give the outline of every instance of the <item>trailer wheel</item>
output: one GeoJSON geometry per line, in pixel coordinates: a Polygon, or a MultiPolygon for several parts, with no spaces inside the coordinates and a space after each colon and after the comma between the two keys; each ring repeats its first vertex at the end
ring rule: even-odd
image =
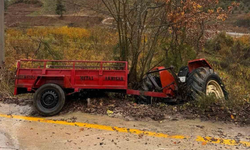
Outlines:
{"type": "Polygon", "coordinates": [[[65,103],[65,94],[61,87],[55,84],[46,84],[42,86],[35,92],[33,101],[35,109],[39,112],[38,113],[44,116],[51,116],[55,115],[60,112],[63,107],[65,103]]]}
{"type": "Polygon", "coordinates": [[[213,94],[216,98],[223,99],[228,99],[228,94],[222,81],[220,78],[212,69],[200,67],[200,68],[195,69],[194,71],[190,73],[188,78],[187,81],[187,86],[190,91],[189,94],[190,92],[189,98],[193,100],[201,98],[204,94],[207,95],[213,94]]]}

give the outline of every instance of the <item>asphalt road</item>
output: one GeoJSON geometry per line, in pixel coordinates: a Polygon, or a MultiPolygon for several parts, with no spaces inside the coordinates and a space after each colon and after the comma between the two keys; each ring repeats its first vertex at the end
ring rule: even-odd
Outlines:
{"type": "Polygon", "coordinates": [[[126,121],[122,119],[112,118],[107,116],[91,115],[78,112],[49,118],[37,117],[29,117],[28,115],[31,111],[30,106],[19,106],[12,104],[0,104],[0,150],[12,149],[29,150],[60,150],[67,149],[98,150],[102,149],[113,150],[119,149],[124,150],[177,150],[177,149],[184,150],[198,149],[196,150],[236,149],[250,149],[250,127],[239,127],[233,124],[216,123],[208,122],[202,122],[198,120],[193,120],[165,121],[161,122],[151,121],[146,122],[132,121],[126,121]]]}

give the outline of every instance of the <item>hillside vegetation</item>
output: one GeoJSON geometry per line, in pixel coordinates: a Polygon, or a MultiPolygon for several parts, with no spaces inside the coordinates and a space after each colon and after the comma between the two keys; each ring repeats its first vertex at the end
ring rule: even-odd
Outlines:
{"type": "MultiPolygon", "coordinates": [[[[92,17],[97,17],[102,18],[109,17],[109,14],[103,12],[104,6],[101,0],[64,0],[63,3],[65,7],[66,11],[64,15],[67,16],[63,21],[58,19],[54,19],[53,21],[46,19],[48,26],[61,25],[66,25],[71,23],[72,25],[77,26],[86,27],[86,24],[82,22],[89,22],[89,25],[99,21],[93,18],[94,21],[84,19],[74,18],[69,18],[69,16],[76,16],[81,17],[85,16],[92,17]]],[[[249,25],[250,1],[246,0],[220,0],[218,6],[223,9],[227,9],[232,3],[238,3],[237,7],[233,7],[232,11],[228,15],[228,19],[222,22],[220,21],[212,21],[211,24],[218,23],[217,29],[223,31],[246,32],[250,32],[249,25]]],[[[7,2],[9,6],[15,4],[19,3],[34,4],[41,8],[29,14],[28,16],[37,17],[56,17],[56,6],[57,0],[11,0],[7,2]]],[[[39,23],[43,26],[47,25],[41,22],[36,23],[32,23],[32,19],[29,20],[25,20],[26,24],[25,26],[39,26],[39,23]]],[[[214,11],[216,11],[216,7],[214,7],[214,11]]],[[[21,7],[23,6],[18,6],[21,7]]]]}

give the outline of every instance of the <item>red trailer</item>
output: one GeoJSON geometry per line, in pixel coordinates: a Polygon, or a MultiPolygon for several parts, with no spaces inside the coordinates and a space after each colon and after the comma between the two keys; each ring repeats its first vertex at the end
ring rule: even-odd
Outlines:
{"type": "MultiPolygon", "coordinates": [[[[158,67],[148,72],[139,90],[134,90],[128,89],[128,79],[129,71],[127,62],[117,61],[61,61],[39,60],[19,60],[17,63],[17,67],[14,96],[15,95],[26,93],[34,93],[34,105],[38,112],[42,115],[50,116],[59,113],[65,102],[65,96],[75,93],[81,92],[89,89],[104,90],[118,92],[122,92],[127,94],[136,95],[141,99],[148,103],[150,97],[174,99],[183,94],[179,93],[181,88],[183,91],[183,84],[188,82],[189,78],[194,76],[196,71],[199,75],[202,71],[196,69],[202,69],[210,72],[206,74],[210,77],[212,75],[211,81],[217,81],[211,86],[210,84],[210,93],[214,93],[217,97],[224,97],[225,95],[224,85],[223,84],[217,75],[210,71],[213,69],[205,59],[200,59],[198,60],[190,61],[189,64],[181,69],[178,76],[173,72],[172,68],[158,67]],[[154,74],[158,73],[158,75],[154,74]]],[[[190,96],[194,97],[198,95],[194,93],[190,96]]],[[[185,87],[185,89],[190,89],[191,87],[185,87]]],[[[204,81],[206,85],[209,81],[204,81]]],[[[201,89],[202,92],[207,92],[201,89]]],[[[189,85],[193,86],[194,84],[189,85]]]]}

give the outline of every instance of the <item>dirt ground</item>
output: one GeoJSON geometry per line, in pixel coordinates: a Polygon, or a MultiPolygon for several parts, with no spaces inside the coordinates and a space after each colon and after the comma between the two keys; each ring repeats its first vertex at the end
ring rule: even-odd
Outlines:
{"type": "MultiPolygon", "coordinates": [[[[203,121],[207,121],[229,123],[233,123],[239,126],[250,126],[250,104],[242,106],[241,109],[233,110],[220,105],[221,104],[213,103],[205,108],[200,108],[196,104],[196,102],[187,102],[179,104],[173,104],[173,105],[162,103],[155,103],[151,105],[141,105],[134,102],[132,97],[125,97],[122,95],[115,95],[110,96],[105,93],[99,93],[99,97],[92,93],[82,97],[74,96],[67,97],[65,106],[59,114],[62,115],[75,112],[79,112],[91,114],[96,115],[107,115],[111,117],[117,118],[124,119],[128,121],[162,121],[164,120],[173,121],[185,119],[193,120],[194,119],[199,119],[203,121]]],[[[15,104],[19,106],[32,106],[32,96],[26,98],[8,97],[4,98],[0,98],[0,102],[7,104],[15,104]]],[[[25,114],[31,116],[39,116],[34,110],[29,114],[25,114]]]]}
{"type": "MultiPolygon", "coordinates": [[[[87,149],[91,150],[108,149],[124,149],[136,150],[140,149],[147,150],[169,150],[173,149],[188,150],[192,149],[196,150],[211,149],[209,150],[224,149],[250,149],[250,148],[243,145],[216,144],[197,141],[197,137],[210,137],[235,140],[239,142],[241,141],[250,142],[250,127],[248,126],[241,127],[231,123],[204,121],[198,119],[190,120],[169,114],[170,118],[160,121],[155,121],[149,117],[142,119],[130,116],[124,117],[123,115],[115,116],[111,113],[102,114],[92,113],[90,114],[77,111],[69,110],[70,105],[67,106],[61,114],[47,119],[60,120],[71,122],[79,122],[98,125],[103,125],[117,127],[124,127],[130,129],[138,129],[144,131],[156,132],[171,135],[182,135],[188,137],[188,139],[176,139],[137,135],[128,133],[117,132],[91,128],[84,128],[76,126],[71,126],[53,123],[37,122],[20,119],[0,117],[0,149],[17,149],[24,150],[71,149],[87,149]]],[[[32,108],[30,100],[15,100],[11,102],[10,101],[0,102],[0,114],[30,116],[34,116],[44,118],[36,114],[32,108]]],[[[91,110],[92,106],[87,106],[83,109],[87,109],[86,112],[91,110]]],[[[132,110],[130,114],[137,114],[132,110]]]]}

